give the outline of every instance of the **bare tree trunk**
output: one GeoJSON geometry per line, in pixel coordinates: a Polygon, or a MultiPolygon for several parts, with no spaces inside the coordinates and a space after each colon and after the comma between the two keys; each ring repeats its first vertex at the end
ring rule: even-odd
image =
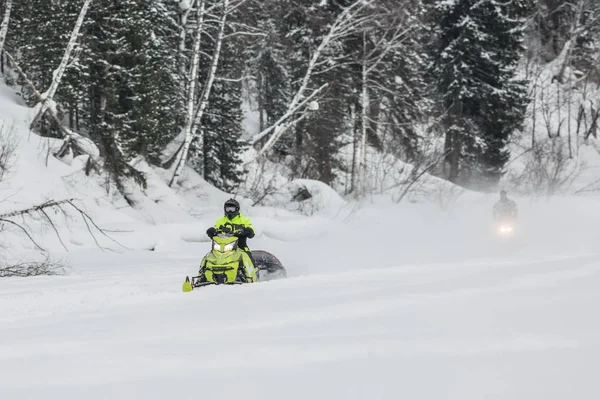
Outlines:
{"type": "Polygon", "coordinates": [[[6,0],[4,17],[0,26],[0,55],[2,54],[4,43],[7,35],[9,23],[10,21],[10,17],[12,6],[12,0],[6,0]]]}
{"type": "MultiPolygon", "coordinates": [[[[196,2],[195,0],[189,4],[189,8],[182,10],[181,19],[180,44],[179,42],[180,72],[182,76],[187,76],[187,72],[185,67],[186,63],[184,61],[186,48],[187,28],[188,18],[190,13],[192,9],[195,6],[196,2]]],[[[202,1],[202,5],[197,8],[204,7],[204,1],[202,1]]],[[[187,81],[188,85],[191,82],[187,81]]],[[[186,87],[187,90],[187,84],[186,87]]]]}
{"type": "Polygon", "coordinates": [[[568,116],[567,114],[568,125],[567,130],[568,128],[568,142],[569,158],[573,160],[573,153],[572,138],[571,125],[572,109],[571,111],[572,103],[572,87],[573,83],[571,79],[569,79],[569,90],[567,106],[568,106],[568,116]]]}
{"type": "Polygon", "coordinates": [[[532,120],[532,125],[531,142],[531,146],[532,150],[535,147],[536,143],[536,137],[537,115],[537,108],[536,110],[537,102],[537,86],[538,82],[536,78],[533,90],[533,99],[532,120]]]}
{"type": "MultiPolygon", "coordinates": [[[[219,31],[212,60],[212,63],[207,80],[203,90],[200,102],[194,113],[194,93],[191,92],[192,96],[188,100],[188,120],[186,124],[186,134],[184,144],[181,151],[178,162],[169,186],[174,186],[177,182],[185,165],[188,156],[191,143],[194,137],[200,132],[200,149],[203,145],[202,129],[198,129],[201,124],[201,120],[209,101],[211,91],[217,71],[222,45],[224,38],[225,23],[229,12],[229,0],[223,0],[222,5],[223,10],[219,24],[219,31]]],[[[200,49],[199,45],[202,27],[200,23],[197,32],[197,39],[192,68],[197,67],[200,49]]],[[[202,16],[204,13],[204,0],[201,0],[202,16]]],[[[194,87],[195,91],[195,85],[190,82],[190,88],[194,87]]],[[[194,73],[193,80],[197,79],[194,73]]]]}
{"type": "Polygon", "coordinates": [[[48,109],[48,102],[51,102],[58,89],[74,48],[75,48],[80,30],[92,0],[85,0],[75,26],[73,30],[62,60],[58,68],[54,71],[51,85],[47,92],[42,95],[43,100],[39,110],[31,125],[33,127],[48,109]]]}
{"type": "Polygon", "coordinates": [[[350,189],[349,193],[351,193],[357,190],[357,167],[359,155],[358,152],[359,145],[358,144],[359,135],[357,127],[358,121],[356,117],[356,106],[352,106],[351,117],[353,122],[354,120],[353,135],[353,143],[352,162],[351,166],[350,189]]]}
{"type": "Polygon", "coordinates": [[[451,182],[456,183],[458,179],[459,174],[459,170],[461,150],[461,144],[459,138],[459,134],[454,131],[446,133],[445,149],[444,153],[446,154],[445,158],[446,164],[446,178],[451,182]]]}
{"type": "MultiPolygon", "coordinates": [[[[361,105],[361,131],[360,146],[359,183],[358,187],[360,188],[357,193],[358,196],[362,196],[366,195],[367,177],[367,167],[366,163],[367,159],[367,144],[368,114],[370,107],[370,101],[368,87],[368,77],[367,60],[365,56],[362,63],[362,82],[361,105]]],[[[366,33],[363,33],[363,53],[366,57],[366,33]]]]}
{"type": "Polygon", "coordinates": [[[179,160],[174,174],[169,185],[172,187],[177,181],[185,164],[191,143],[193,138],[192,133],[194,118],[197,79],[201,45],[201,40],[205,14],[205,0],[199,0],[196,12],[196,29],[194,39],[192,54],[192,60],[188,74],[187,95],[186,97],[187,105],[186,119],[183,131],[184,139],[183,145],[181,149],[179,160]]]}
{"type": "Polygon", "coordinates": [[[556,89],[557,103],[556,108],[557,106],[558,122],[557,133],[557,137],[561,137],[561,130],[563,119],[562,121],[561,110],[561,100],[560,93],[561,95],[560,89],[560,85],[558,81],[556,84],[556,89]]]}

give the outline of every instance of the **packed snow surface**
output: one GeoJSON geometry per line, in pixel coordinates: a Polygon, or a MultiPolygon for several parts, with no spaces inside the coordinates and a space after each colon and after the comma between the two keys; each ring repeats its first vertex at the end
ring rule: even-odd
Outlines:
{"type": "Polygon", "coordinates": [[[595,399],[600,395],[596,374],[600,365],[600,321],[597,317],[600,294],[600,256],[596,245],[600,214],[598,198],[568,198],[538,201],[519,200],[522,216],[518,238],[509,244],[495,241],[488,222],[492,198],[472,196],[445,213],[423,205],[395,205],[375,200],[360,207],[343,206],[336,215],[304,217],[268,208],[249,209],[259,234],[250,244],[273,252],[287,267],[291,278],[236,287],[209,287],[182,294],[182,279],[196,271],[198,261],[209,245],[198,233],[198,241],[166,241],[162,251],[104,252],[84,249],[70,255],[74,267],[68,276],[0,280],[0,398],[5,399],[314,399],[595,399]]]}
{"type": "MultiPolygon", "coordinates": [[[[50,154],[62,144],[58,140],[40,138],[28,130],[31,111],[17,103],[9,89],[0,84],[0,118],[21,141],[12,172],[0,180],[0,212],[22,209],[50,200],[72,199],[122,246],[95,232],[97,241],[108,251],[99,251],[80,216],[72,210],[69,217],[55,216],[63,242],[37,218],[26,222],[39,244],[70,261],[71,267],[65,276],[0,279],[0,399],[87,399],[258,399],[263,400],[364,399],[499,400],[600,399],[597,377],[600,366],[600,253],[597,233],[600,226],[600,199],[596,197],[559,197],[535,200],[516,198],[521,212],[514,241],[497,241],[489,217],[495,197],[463,192],[457,200],[451,190],[438,190],[438,205],[392,203],[384,198],[370,198],[361,203],[347,202],[326,186],[310,181],[292,181],[264,200],[263,207],[252,207],[252,202],[241,198],[243,213],[252,219],[258,235],[249,242],[252,248],[272,251],[286,266],[290,278],[235,287],[208,287],[185,294],[180,290],[186,275],[193,275],[209,245],[204,231],[222,214],[222,204],[230,195],[214,189],[188,170],[177,192],[167,188],[168,172],[156,170],[140,161],[137,167],[148,175],[148,189],[127,185],[127,199],[104,185],[103,177],[84,175],[86,155],[60,161],[50,154]],[[312,192],[307,204],[290,201],[301,186],[312,192]]],[[[5,225],[1,233],[2,257],[12,261],[35,254],[35,247],[22,233],[5,225]]]]}

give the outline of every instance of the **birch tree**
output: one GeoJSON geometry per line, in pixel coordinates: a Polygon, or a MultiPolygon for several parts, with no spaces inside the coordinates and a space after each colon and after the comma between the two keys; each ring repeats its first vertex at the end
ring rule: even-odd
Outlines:
{"type": "Polygon", "coordinates": [[[205,9],[205,0],[199,0],[198,13],[198,18],[194,40],[194,46],[189,76],[190,79],[188,91],[186,123],[184,129],[184,140],[173,176],[169,184],[170,188],[176,185],[187,160],[188,155],[192,141],[195,137],[199,137],[200,143],[202,143],[202,137],[201,120],[209,101],[211,91],[217,72],[220,54],[223,42],[227,17],[231,10],[229,6],[230,0],[222,0],[222,13],[219,22],[218,35],[216,39],[214,52],[212,56],[212,61],[204,87],[200,96],[199,104],[195,104],[195,94],[196,78],[200,53],[200,42],[203,29],[203,25],[205,9]]]}
{"type": "MultiPolygon", "coordinates": [[[[180,2],[181,18],[181,26],[179,40],[179,48],[180,68],[180,72],[181,76],[188,76],[188,78],[185,87],[189,84],[189,78],[188,73],[186,70],[185,56],[186,48],[186,42],[188,31],[188,20],[192,10],[196,5],[196,0],[191,1],[189,0],[183,0],[180,2]]],[[[204,3],[203,5],[198,6],[197,11],[200,7],[204,8],[204,3]]]]}
{"type": "MultiPolygon", "coordinates": [[[[355,151],[354,164],[352,170],[358,172],[352,175],[352,188],[358,188],[357,195],[361,196],[367,193],[368,128],[376,123],[370,116],[371,104],[371,92],[388,90],[374,75],[384,64],[390,61],[390,56],[401,49],[408,36],[416,27],[407,24],[406,19],[402,16],[398,18],[392,18],[382,30],[379,23],[363,31],[362,36],[361,85],[361,92],[360,101],[361,107],[360,138],[358,142],[358,147],[355,151]]],[[[385,21],[386,16],[396,11],[385,7],[374,15],[374,20],[385,21]]]]}
{"type": "Polygon", "coordinates": [[[580,0],[573,3],[565,3],[565,7],[571,7],[573,10],[573,15],[570,22],[569,35],[569,39],[565,44],[565,48],[563,49],[564,59],[563,59],[559,70],[554,77],[559,83],[564,83],[564,77],[567,67],[571,65],[573,49],[582,30],[581,23],[581,19],[584,9],[584,0],[580,0]]]}
{"type": "MultiPolygon", "coordinates": [[[[90,158],[90,160],[96,163],[100,161],[100,152],[96,144],[88,138],[82,136],[64,126],[55,113],[51,111],[50,115],[60,129],[64,139],[63,145],[59,151],[55,153],[55,156],[60,159],[74,148],[81,154],[87,154],[90,158]]],[[[40,102],[44,101],[44,99],[33,83],[28,77],[10,53],[5,51],[5,53],[17,71],[21,76],[40,102]]]]}
{"type": "Polygon", "coordinates": [[[4,17],[0,26],[0,57],[4,48],[4,44],[8,30],[13,0],[6,0],[4,17]]]}
{"type": "Polygon", "coordinates": [[[53,79],[48,91],[42,94],[43,101],[39,105],[39,109],[31,125],[33,128],[48,109],[58,89],[66,69],[71,58],[71,55],[76,45],[80,30],[86,15],[91,4],[92,0],[85,0],[67,46],[59,67],[53,72],[53,79]]]}
{"type": "Polygon", "coordinates": [[[276,122],[259,133],[252,140],[252,144],[256,145],[269,135],[271,135],[258,152],[257,159],[269,151],[289,128],[305,118],[308,109],[315,106],[315,101],[329,85],[325,83],[316,89],[310,90],[310,85],[312,77],[318,73],[337,67],[331,65],[328,59],[323,57],[324,52],[343,39],[355,33],[368,21],[368,17],[363,15],[363,11],[372,4],[374,0],[357,0],[342,11],[331,25],[329,30],[313,53],[298,89],[289,103],[286,111],[276,122]]]}

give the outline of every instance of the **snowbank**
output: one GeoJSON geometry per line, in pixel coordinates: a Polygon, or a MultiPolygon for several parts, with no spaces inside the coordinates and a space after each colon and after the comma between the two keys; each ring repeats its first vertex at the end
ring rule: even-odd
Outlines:
{"type": "Polygon", "coordinates": [[[261,201],[262,205],[285,209],[289,211],[294,211],[308,216],[329,211],[333,212],[346,205],[346,201],[333,189],[329,186],[319,181],[299,179],[288,182],[275,192],[268,195],[261,201]]]}
{"type": "Polygon", "coordinates": [[[26,209],[49,201],[73,199],[73,203],[92,219],[89,219],[68,204],[63,204],[62,210],[48,209],[48,216],[55,222],[56,232],[41,213],[35,213],[19,221],[31,234],[36,243],[30,240],[18,226],[4,224],[1,240],[7,249],[3,254],[5,259],[17,260],[43,258],[46,254],[40,247],[59,256],[77,250],[99,247],[119,251],[133,250],[137,249],[159,251],[176,248],[182,244],[203,241],[206,226],[222,213],[222,203],[231,196],[209,185],[192,170],[186,169],[181,183],[175,191],[167,186],[169,172],[149,166],[144,160],[135,161],[135,167],[146,175],[147,188],[143,189],[132,182],[125,182],[124,196],[103,176],[92,172],[89,176],[84,173],[88,156],[66,157],[60,161],[52,155],[62,144],[61,140],[42,138],[29,131],[29,124],[34,115],[4,83],[0,81],[0,143],[15,143],[15,156],[11,163],[11,168],[0,179],[0,213],[26,209]],[[105,232],[98,231],[92,220],[105,232]]]}

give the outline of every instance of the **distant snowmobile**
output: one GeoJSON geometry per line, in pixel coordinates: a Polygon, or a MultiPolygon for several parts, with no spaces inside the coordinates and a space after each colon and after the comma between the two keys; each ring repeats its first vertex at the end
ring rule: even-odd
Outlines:
{"type": "Polygon", "coordinates": [[[280,278],[287,276],[286,270],[276,257],[267,252],[259,250],[251,252],[256,263],[255,266],[247,252],[238,246],[238,236],[225,227],[213,238],[211,251],[202,259],[198,276],[187,277],[183,285],[183,291],[188,292],[196,288],[212,285],[236,285],[280,278]],[[261,280],[261,275],[265,276],[261,280]]]}
{"type": "Polygon", "coordinates": [[[498,218],[496,224],[496,230],[497,234],[500,238],[507,239],[514,237],[515,233],[516,224],[514,219],[510,218],[498,218]]]}
{"type": "Polygon", "coordinates": [[[518,214],[518,211],[516,203],[508,198],[506,191],[502,190],[500,193],[500,200],[494,205],[492,213],[495,220],[496,232],[498,236],[504,239],[512,238],[515,234],[516,222],[518,214]]]}

